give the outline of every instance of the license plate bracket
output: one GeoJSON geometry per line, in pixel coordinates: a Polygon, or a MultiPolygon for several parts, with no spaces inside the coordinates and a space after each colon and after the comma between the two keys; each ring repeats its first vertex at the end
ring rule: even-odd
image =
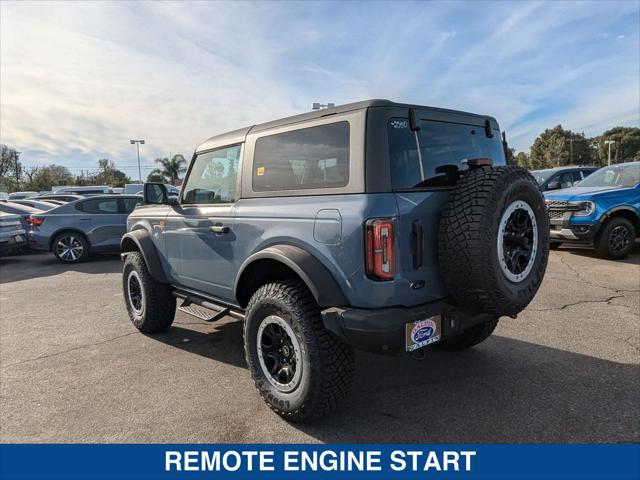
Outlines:
{"type": "Polygon", "coordinates": [[[405,323],[405,348],[407,352],[410,352],[431,344],[440,341],[442,337],[442,320],[440,315],[436,315],[428,318],[413,322],[405,323]]]}

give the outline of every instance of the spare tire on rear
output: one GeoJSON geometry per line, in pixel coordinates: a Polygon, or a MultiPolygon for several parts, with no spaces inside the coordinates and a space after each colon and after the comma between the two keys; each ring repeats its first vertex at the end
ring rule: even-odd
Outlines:
{"type": "Polygon", "coordinates": [[[549,225],[545,202],[534,179],[526,170],[513,166],[474,168],[463,174],[444,207],[440,223],[439,240],[439,261],[445,285],[450,294],[459,305],[468,310],[498,315],[515,315],[524,309],[534,297],[543,280],[549,253],[549,225]]]}

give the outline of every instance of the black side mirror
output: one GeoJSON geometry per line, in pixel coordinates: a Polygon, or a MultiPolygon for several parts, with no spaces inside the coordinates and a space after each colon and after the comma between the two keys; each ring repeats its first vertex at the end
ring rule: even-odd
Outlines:
{"type": "Polygon", "coordinates": [[[165,185],[161,183],[145,183],[143,190],[143,202],[146,204],[169,204],[169,199],[167,189],[165,185]]]}
{"type": "Polygon", "coordinates": [[[557,180],[556,180],[549,182],[549,184],[547,186],[547,190],[553,190],[560,189],[561,187],[561,185],[559,181],[557,180]]]}

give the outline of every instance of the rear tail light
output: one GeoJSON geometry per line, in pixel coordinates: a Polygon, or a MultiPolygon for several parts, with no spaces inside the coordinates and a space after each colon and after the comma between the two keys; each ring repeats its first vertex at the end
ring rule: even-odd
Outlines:
{"type": "Polygon", "coordinates": [[[40,226],[44,223],[44,218],[38,217],[29,216],[26,220],[33,228],[36,228],[40,226]]]}
{"type": "Polygon", "coordinates": [[[393,278],[395,274],[394,228],[392,219],[376,219],[374,220],[368,220],[365,225],[366,231],[366,267],[367,275],[371,278],[379,280],[388,280],[393,278]]]}

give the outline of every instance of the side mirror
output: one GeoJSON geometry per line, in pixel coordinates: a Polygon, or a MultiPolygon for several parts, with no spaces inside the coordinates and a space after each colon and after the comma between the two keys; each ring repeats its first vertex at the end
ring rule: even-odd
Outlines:
{"type": "Polygon", "coordinates": [[[144,204],[169,204],[169,200],[167,190],[165,185],[161,183],[145,183],[143,190],[143,200],[144,204]]]}
{"type": "Polygon", "coordinates": [[[547,186],[547,190],[556,190],[561,188],[561,185],[559,181],[555,180],[550,182],[549,183],[547,186]]]}

